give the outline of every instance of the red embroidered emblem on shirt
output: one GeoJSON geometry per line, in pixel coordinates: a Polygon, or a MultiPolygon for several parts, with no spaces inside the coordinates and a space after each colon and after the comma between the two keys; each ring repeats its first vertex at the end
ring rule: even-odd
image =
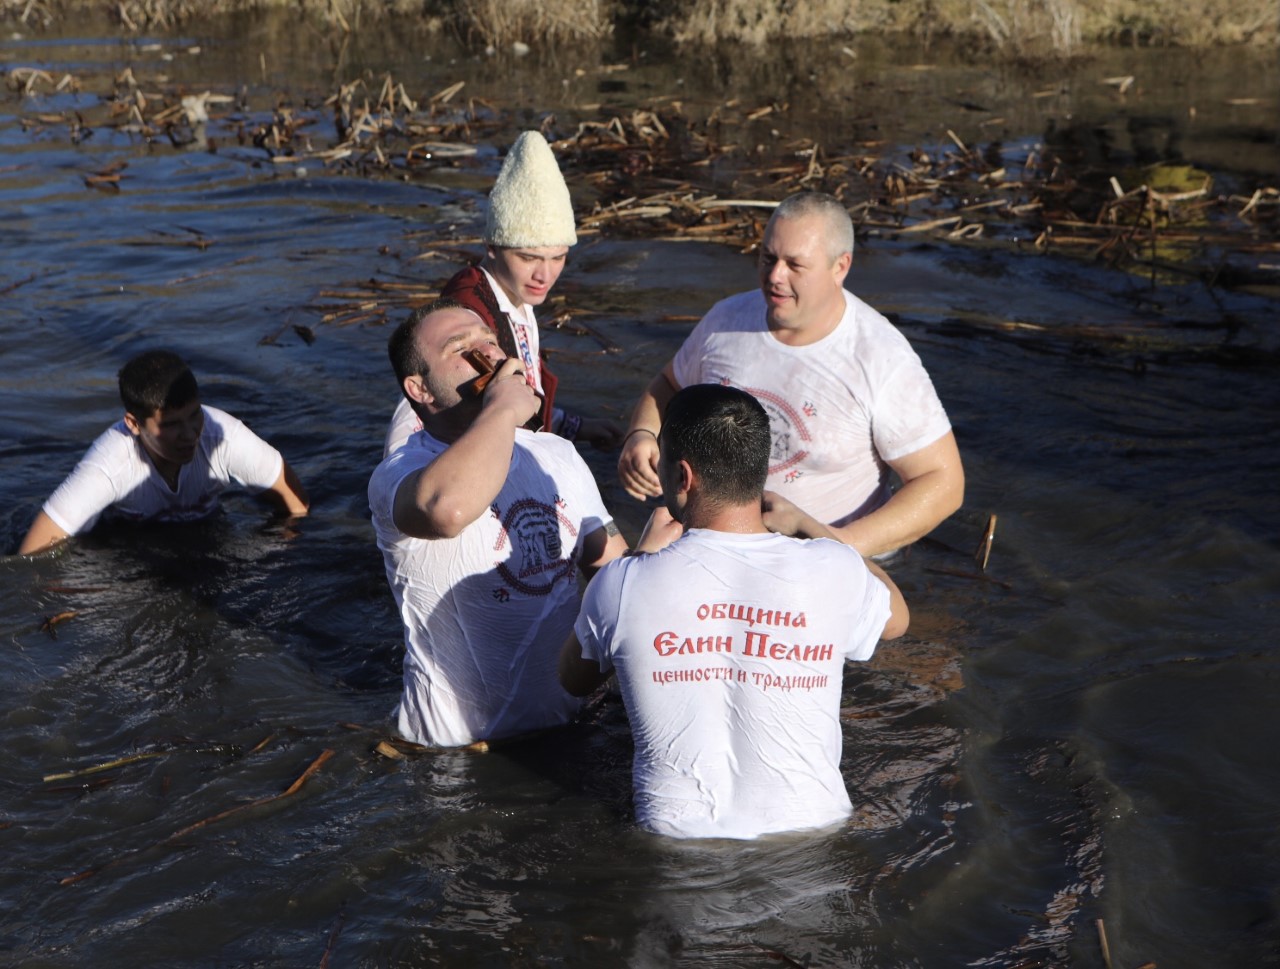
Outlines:
{"type": "Polygon", "coordinates": [[[575,552],[578,530],[572,521],[555,505],[548,505],[531,497],[513,503],[502,518],[502,529],[493,550],[500,553],[510,545],[510,551],[505,558],[495,563],[496,569],[508,585],[527,595],[548,595],[558,580],[572,577],[576,570],[575,552]],[[562,527],[568,534],[573,542],[566,551],[561,534],[562,527]]]}
{"type": "MultiPolygon", "coordinates": [[[[772,436],[772,446],[769,472],[771,476],[782,472],[805,460],[809,456],[808,446],[812,439],[803,415],[788,402],[772,392],[752,387],[745,387],[747,391],[757,398],[769,416],[772,436]]],[[[786,480],[795,480],[789,476],[786,480]]]]}

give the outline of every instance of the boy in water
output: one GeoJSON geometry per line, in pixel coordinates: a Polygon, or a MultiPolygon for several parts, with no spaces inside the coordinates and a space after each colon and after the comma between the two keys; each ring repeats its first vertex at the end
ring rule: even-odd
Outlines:
{"type": "Polygon", "coordinates": [[[119,372],[119,388],[125,417],[99,436],[73,471],[44,504],[17,551],[29,555],[92,528],[104,512],[129,520],[189,521],[205,517],[217,508],[218,496],[233,480],[253,491],[262,491],[283,511],[292,516],[306,515],[310,503],[297,477],[278,452],[231,415],[200,403],[197,381],[180,355],[159,349],[132,358],[119,372]]]}

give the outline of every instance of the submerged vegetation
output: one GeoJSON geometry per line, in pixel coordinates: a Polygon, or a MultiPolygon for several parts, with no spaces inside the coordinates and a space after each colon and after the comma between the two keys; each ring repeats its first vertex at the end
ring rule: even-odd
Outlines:
{"type": "Polygon", "coordinates": [[[970,40],[1009,57],[1068,54],[1091,42],[1195,46],[1280,43],[1280,5],[1273,0],[883,0],[657,0],[303,0],[0,0],[0,16],[36,27],[88,12],[108,14],[127,30],[173,26],[191,18],[291,6],[347,32],[364,22],[389,17],[408,17],[488,45],[505,47],[526,42],[605,37],[620,27],[649,29],[689,44],[707,44],[725,40],[762,44],[779,39],[898,32],[928,39],[945,36],[970,40]]]}

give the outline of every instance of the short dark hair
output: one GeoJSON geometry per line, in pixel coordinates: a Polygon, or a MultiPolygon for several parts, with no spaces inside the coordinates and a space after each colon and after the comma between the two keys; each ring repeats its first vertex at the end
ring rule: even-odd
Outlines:
{"type": "Polygon", "coordinates": [[[139,420],[146,420],[160,410],[184,407],[199,396],[198,384],[188,365],[177,353],[167,350],[152,350],[130,358],[118,372],[118,382],[120,397],[126,411],[139,420]]]}
{"type": "Polygon", "coordinates": [[[681,389],[668,402],[659,442],[665,459],[671,464],[685,460],[699,477],[705,497],[716,504],[739,505],[757,501],[762,493],[768,473],[771,451],[771,433],[768,414],[752,395],[739,389],[719,384],[694,384],[681,389]]]}
{"type": "Polygon", "coordinates": [[[452,299],[442,298],[414,309],[392,334],[388,342],[388,356],[403,394],[404,378],[413,375],[422,375],[426,370],[426,363],[418,348],[416,334],[419,324],[428,316],[440,311],[450,309],[469,309],[462,304],[452,299]]]}

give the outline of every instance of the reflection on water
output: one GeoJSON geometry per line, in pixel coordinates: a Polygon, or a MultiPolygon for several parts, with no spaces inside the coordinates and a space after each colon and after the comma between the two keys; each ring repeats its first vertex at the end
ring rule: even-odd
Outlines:
{"type": "MultiPolygon", "coordinates": [[[[956,425],[970,480],[965,508],[893,568],[913,608],[913,633],[846,674],[843,769],[857,810],[849,826],[827,836],[734,844],[671,844],[636,831],[630,811],[630,736],[617,698],[600,699],[581,725],[482,754],[444,753],[391,761],[372,752],[399,693],[400,630],[367,519],[365,489],[396,394],[384,356],[386,327],[322,325],[321,291],[353,280],[439,284],[456,269],[456,250],[423,258],[423,236],[446,235],[468,249],[497,152],[404,178],[275,167],[251,143],[182,148],[102,126],[76,145],[66,125],[36,115],[102,109],[100,91],[23,93],[10,83],[1,102],[0,451],[5,467],[0,537],[13,549],[40,503],[117,411],[114,371],[140,349],[171,345],[193,361],[207,401],[235,413],[285,452],[313,495],[314,513],[289,533],[240,495],[211,523],[183,529],[106,529],[39,560],[0,560],[0,948],[20,965],[676,966],[936,966],[1101,965],[1095,920],[1104,919],[1115,965],[1269,965],[1279,928],[1274,820],[1279,722],[1269,692],[1279,673],[1267,622],[1280,590],[1274,486],[1280,452],[1274,297],[1200,285],[1157,288],[1077,259],[864,238],[849,285],[893,316],[924,358],[956,425]],[[990,513],[1000,517],[988,573],[977,575],[970,555],[990,513]],[[1153,332],[1120,345],[1091,338],[1081,324],[1153,332]],[[127,160],[117,191],[88,188],[85,175],[127,160]],[[280,798],[329,749],[335,754],[292,793],[280,798]]],[[[315,103],[349,78],[391,70],[418,97],[465,78],[477,97],[502,96],[530,126],[553,110],[566,130],[606,95],[619,100],[677,93],[699,111],[731,99],[787,105],[742,130],[743,138],[819,137],[836,127],[905,147],[957,136],[1034,147],[1053,123],[1106,131],[1107,151],[1134,152],[1142,130],[1230,186],[1279,171],[1273,111],[1231,99],[1277,96],[1276,65],[1261,58],[1244,92],[1230,54],[1123,51],[1046,72],[959,63],[869,42],[833,58],[663,60],[657,51],[605,76],[599,62],[425,58],[409,37],[352,36],[345,44],[251,19],[235,38],[201,33],[145,45],[26,39],[0,49],[0,63],[106,77],[123,67],[198,89],[244,90],[246,124],[267,121],[281,99],[315,103]],[[1097,78],[1134,73],[1140,81],[1124,99],[1097,78]]],[[[591,330],[545,329],[567,402],[619,416],[713,300],[752,284],[750,258],[717,246],[583,235],[557,294],[591,330]]],[[[612,455],[584,452],[624,530],[634,536],[647,515],[616,486],[612,455]]]]}

